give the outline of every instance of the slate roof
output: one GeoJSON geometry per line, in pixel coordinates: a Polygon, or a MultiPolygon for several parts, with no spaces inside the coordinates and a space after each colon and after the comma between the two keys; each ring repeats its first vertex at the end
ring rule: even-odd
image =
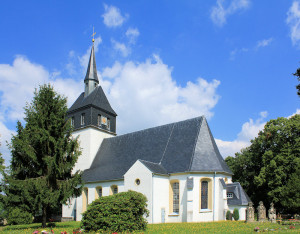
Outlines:
{"type": "Polygon", "coordinates": [[[232,183],[226,184],[226,189],[227,193],[233,193],[233,198],[227,198],[227,204],[230,205],[249,205],[247,204],[251,201],[250,199],[243,189],[239,182],[236,182],[232,183]]]}
{"type": "Polygon", "coordinates": [[[92,80],[97,81],[95,82],[99,84],[99,80],[98,80],[96,64],[94,49],[94,43],[91,50],[91,52],[89,62],[88,64],[87,71],[84,81],[88,80],[92,80]]]}
{"type": "Polygon", "coordinates": [[[152,172],[158,174],[168,174],[165,168],[161,167],[163,166],[161,165],[160,164],[147,161],[143,160],[138,160],[142,163],[152,172]]]}
{"type": "Polygon", "coordinates": [[[117,116],[116,112],[113,110],[108,100],[107,99],[105,94],[101,86],[97,86],[93,92],[89,95],[85,97],[84,96],[84,92],[82,93],[81,94],[70,108],[69,107],[68,113],[71,113],[83,108],[91,106],[98,108],[99,108],[104,111],[108,112],[113,115],[116,116],[117,116]]]}
{"type": "Polygon", "coordinates": [[[100,147],[90,168],[83,172],[83,180],[86,182],[91,182],[122,179],[127,170],[138,160],[154,172],[172,173],[187,172],[222,172],[232,174],[231,170],[227,166],[223,158],[220,154],[213,137],[207,124],[205,116],[191,119],[144,130],[109,138],[104,139],[100,147]]]}

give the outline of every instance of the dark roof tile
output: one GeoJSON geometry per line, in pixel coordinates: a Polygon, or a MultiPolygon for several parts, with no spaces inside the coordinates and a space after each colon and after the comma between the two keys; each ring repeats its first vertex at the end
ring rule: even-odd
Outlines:
{"type": "Polygon", "coordinates": [[[110,138],[104,139],[90,168],[84,171],[83,178],[85,182],[101,181],[118,179],[122,179],[124,175],[133,164],[139,159],[151,170],[155,172],[159,171],[165,173],[192,172],[214,171],[232,174],[218,151],[207,124],[204,117],[200,117],[148,129],[110,138]],[[206,144],[201,144],[202,140],[206,144]]]}
{"type": "Polygon", "coordinates": [[[69,107],[68,113],[74,112],[82,108],[93,106],[111,114],[115,116],[117,115],[113,109],[112,108],[105,95],[101,86],[97,86],[93,92],[89,95],[85,97],[84,96],[84,92],[82,93],[81,94],[70,108],[69,107]]]}

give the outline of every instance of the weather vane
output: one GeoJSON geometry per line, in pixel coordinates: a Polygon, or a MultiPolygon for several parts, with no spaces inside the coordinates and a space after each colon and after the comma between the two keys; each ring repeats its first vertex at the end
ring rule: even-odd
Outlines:
{"type": "Polygon", "coordinates": [[[94,42],[95,41],[94,36],[96,33],[95,31],[94,33],[94,25],[93,27],[93,32],[92,37],[93,37],[92,41],[94,42]]]}

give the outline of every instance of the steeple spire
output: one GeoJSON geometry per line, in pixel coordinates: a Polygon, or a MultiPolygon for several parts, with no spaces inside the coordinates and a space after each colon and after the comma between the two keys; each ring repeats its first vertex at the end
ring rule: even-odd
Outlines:
{"type": "Polygon", "coordinates": [[[92,34],[93,40],[92,38],[93,43],[90,56],[86,75],[84,80],[85,86],[85,97],[89,95],[98,85],[99,84],[99,80],[97,74],[96,62],[95,58],[94,45],[94,35],[96,34],[93,28],[93,36],[92,34]]]}

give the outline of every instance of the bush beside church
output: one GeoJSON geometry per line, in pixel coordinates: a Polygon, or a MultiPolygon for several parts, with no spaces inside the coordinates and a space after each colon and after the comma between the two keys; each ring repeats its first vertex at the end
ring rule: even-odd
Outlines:
{"type": "Polygon", "coordinates": [[[101,231],[120,232],[127,231],[131,232],[137,230],[146,230],[147,222],[144,216],[148,216],[149,212],[146,207],[147,198],[143,194],[133,191],[129,191],[127,192],[123,192],[110,196],[101,197],[97,199],[89,205],[88,209],[83,213],[83,217],[81,223],[81,227],[87,231],[101,231]]]}

